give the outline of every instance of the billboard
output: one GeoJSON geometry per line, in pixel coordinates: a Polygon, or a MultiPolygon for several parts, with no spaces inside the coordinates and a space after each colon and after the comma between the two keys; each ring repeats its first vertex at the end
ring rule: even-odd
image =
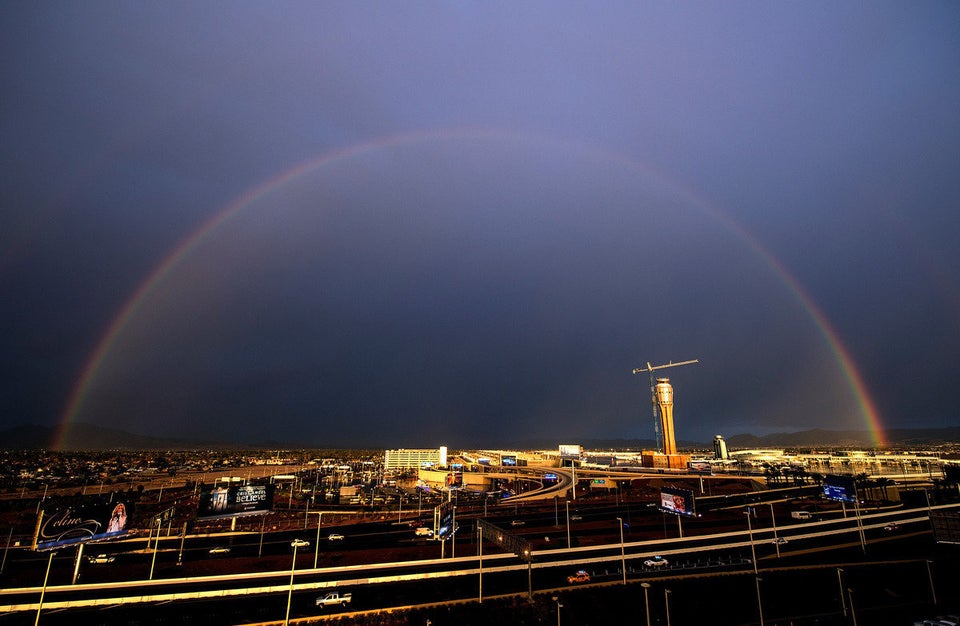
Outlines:
{"type": "Polygon", "coordinates": [[[47,550],[88,541],[95,541],[122,537],[128,533],[128,521],[133,509],[131,504],[123,502],[96,502],[57,509],[48,514],[43,514],[37,538],[36,550],[47,550]]]}
{"type": "Polygon", "coordinates": [[[273,485],[257,485],[217,487],[209,491],[201,492],[197,515],[197,519],[210,519],[250,515],[265,514],[271,511],[273,502],[273,485]]]}
{"type": "Polygon", "coordinates": [[[823,494],[827,499],[850,503],[855,503],[857,499],[856,489],[854,477],[849,475],[825,475],[822,486],[823,494]]]}
{"type": "Polygon", "coordinates": [[[462,472],[451,472],[446,475],[445,479],[446,487],[449,489],[463,489],[463,476],[462,472]]]}
{"type": "Polygon", "coordinates": [[[454,507],[449,503],[444,503],[435,508],[435,514],[436,538],[442,541],[450,537],[455,533],[456,529],[454,525],[454,507]]]}
{"type": "Polygon", "coordinates": [[[663,487],[660,494],[660,509],[664,511],[680,515],[691,517],[695,517],[695,507],[693,491],[686,489],[663,487]]]}
{"type": "Polygon", "coordinates": [[[517,459],[516,455],[503,455],[501,458],[501,465],[506,466],[517,466],[517,459]]]}
{"type": "Polygon", "coordinates": [[[579,458],[582,453],[582,446],[578,444],[560,444],[558,451],[560,456],[566,458],[579,458]]]}

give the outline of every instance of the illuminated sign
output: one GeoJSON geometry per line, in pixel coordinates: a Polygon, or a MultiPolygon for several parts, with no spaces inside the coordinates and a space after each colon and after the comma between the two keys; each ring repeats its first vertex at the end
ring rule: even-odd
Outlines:
{"type": "Polygon", "coordinates": [[[249,515],[266,514],[272,509],[274,491],[272,485],[216,487],[210,491],[201,492],[197,515],[198,519],[210,519],[249,515]]]}
{"type": "Polygon", "coordinates": [[[660,497],[660,507],[663,511],[686,516],[691,517],[695,516],[694,493],[690,490],[666,487],[662,487],[660,497]]]}
{"type": "Polygon", "coordinates": [[[517,466],[517,459],[515,455],[504,455],[501,459],[501,465],[506,466],[517,466]]]}
{"type": "Polygon", "coordinates": [[[94,541],[121,537],[127,534],[129,516],[132,512],[132,506],[122,502],[108,503],[82,504],[55,510],[49,514],[44,514],[37,539],[37,550],[47,550],[88,541],[94,541]]]}
{"type": "Polygon", "coordinates": [[[457,529],[454,518],[454,507],[448,503],[444,503],[435,508],[435,516],[436,538],[440,540],[445,540],[453,535],[457,529]]]}
{"type": "Polygon", "coordinates": [[[854,477],[849,475],[826,475],[822,487],[824,496],[828,499],[838,501],[850,503],[855,503],[857,499],[856,489],[854,477]]]}
{"type": "Polygon", "coordinates": [[[445,478],[446,486],[449,489],[463,489],[463,476],[462,472],[452,472],[447,474],[445,478]]]}

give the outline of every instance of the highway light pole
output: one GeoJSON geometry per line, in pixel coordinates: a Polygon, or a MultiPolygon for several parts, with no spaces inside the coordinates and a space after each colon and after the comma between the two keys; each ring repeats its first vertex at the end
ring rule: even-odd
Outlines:
{"type": "Polygon", "coordinates": [[[852,619],[853,626],[857,626],[857,620],[853,600],[853,592],[851,588],[846,588],[849,595],[849,604],[850,612],[852,619]]]}
{"type": "Polygon", "coordinates": [[[560,618],[560,609],[561,609],[563,605],[559,602],[559,600],[558,596],[553,596],[552,599],[556,604],[557,610],[557,626],[560,626],[561,623],[560,618]]]}
{"type": "Polygon", "coordinates": [[[763,612],[761,599],[757,561],[755,550],[755,545],[752,532],[752,523],[751,521],[752,507],[748,507],[745,513],[747,517],[752,559],[755,576],[755,580],[758,606],[758,611],[760,619],[760,626],[764,626],[763,612]]]}
{"type": "Polygon", "coordinates": [[[569,507],[569,500],[565,502],[566,508],[566,519],[567,541],[567,548],[569,549],[571,546],[570,528],[569,507]]]}
{"type": "Polygon", "coordinates": [[[776,547],[776,553],[778,560],[780,557],[780,550],[776,524],[773,506],[772,502],[767,504],[770,506],[772,524],[774,536],[774,543],[776,547]]]}
{"type": "Polygon", "coordinates": [[[644,591],[645,606],[646,618],[646,626],[651,626],[650,608],[649,604],[648,591],[651,585],[644,581],[641,585],[644,591]]]}
{"type": "Polygon", "coordinates": [[[289,619],[292,597],[292,593],[294,581],[294,577],[298,544],[300,542],[294,542],[293,547],[293,557],[291,567],[291,572],[286,609],[284,624],[285,626],[289,626],[289,619]]]}
{"type": "MultiPolygon", "coordinates": [[[[152,580],[155,565],[156,555],[158,550],[159,538],[161,520],[158,516],[156,519],[157,525],[157,537],[154,546],[149,577],[150,580],[152,580]]],[[[152,527],[151,529],[151,535],[152,533],[152,527]]],[[[149,538],[148,540],[148,546],[149,544],[149,538]]]]}
{"type": "Polygon", "coordinates": [[[932,561],[926,559],[926,566],[931,590],[932,598],[934,606],[938,605],[937,604],[937,598],[936,596],[934,582],[932,574],[931,565],[932,561]]]}
{"type": "Polygon", "coordinates": [[[622,567],[622,580],[624,585],[626,585],[626,578],[625,555],[624,540],[623,525],[623,521],[621,517],[616,517],[619,524],[620,536],[621,557],[622,567]]]}
{"type": "Polygon", "coordinates": [[[34,626],[38,626],[41,611],[43,604],[45,592],[52,563],[52,559],[56,552],[51,551],[48,558],[48,566],[47,566],[37,610],[34,626]]]}
{"type": "Polygon", "coordinates": [[[664,592],[665,596],[666,618],[666,622],[667,626],[670,626],[671,622],[670,613],[670,600],[671,590],[665,588],[664,592]]]}
{"type": "Polygon", "coordinates": [[[844,589],[843,583],[842,576],[843,569],[838,567],[837,570],[837,574],[839,589],[839,593],[841,601],[842,611],[844,617],[847,617],[847,608],[844,589]]]}
{"type": "Polygon", "coordinates": [[[319,549],[319,544],[320,530],[322,515],[318,514],[317,530],[316,537],[315,546],[315,550],[314,569],[316,569],[318,565],[319,549]]]}
{"type": "Polygon", "coordinates": [[[483,536],[481,524],[477,524],[478,538],[478,548],[479,570],[479,588],[478,603],[482,604],[483,599],[482,576],[482,569],[483,563],[482,554],[483,536]]]}

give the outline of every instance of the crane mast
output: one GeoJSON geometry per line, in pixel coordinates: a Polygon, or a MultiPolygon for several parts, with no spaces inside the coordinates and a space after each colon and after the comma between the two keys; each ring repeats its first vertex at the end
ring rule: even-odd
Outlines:
{"type": "Polygon", "coordinates": [[[633,374],[648,372],[650,381],[651,400],[655,431],[656,444],[658,452],[663,452],[663,445],[662,436],[660,428],[660,418],[656,396],[655,382],[653,372],[657,370],[685,365],[698,363],[699,359],[695,359],[674,363],[671,361],[665,364],[654,366],[649,362],[646,362],[646,368],[637,368],[633,369],[633,374]]]}

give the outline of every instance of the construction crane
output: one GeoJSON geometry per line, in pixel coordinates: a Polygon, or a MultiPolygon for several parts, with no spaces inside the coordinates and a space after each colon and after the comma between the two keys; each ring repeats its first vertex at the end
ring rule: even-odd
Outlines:
{"type": "Polygon", "coordinates": [[[646,368],[637,368],[633,369],[633,374],[645,372],[649,372],[652,408],[655,430],[656,443],[658,452],[663,452],[663,446],[662,437],[660,429],[660,418],[657,406],[655,383],[653,372],[656,370],[685,365],[699,363],[698,359],[694,359],[676,363],[670,362],[666,364],[654,366],[649,362],[646,363],[646,368]]]}

